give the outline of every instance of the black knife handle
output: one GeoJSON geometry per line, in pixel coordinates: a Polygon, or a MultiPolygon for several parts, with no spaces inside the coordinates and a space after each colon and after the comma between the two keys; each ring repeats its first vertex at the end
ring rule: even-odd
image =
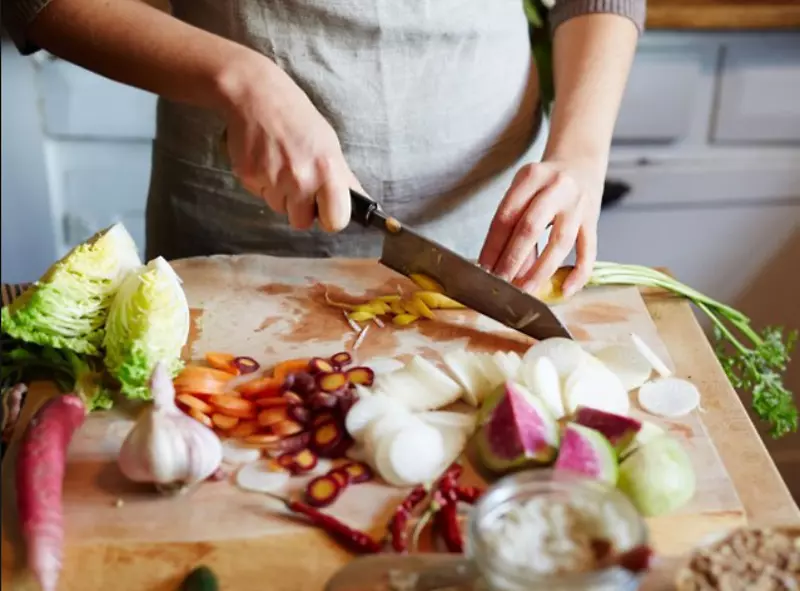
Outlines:
{"type": "Polygon", "coordinates": [[[379,204],[370,198],[352,189],[350,191],[352,206],[351,220],[352,220],[364,226],[371,226],[373,216],[380,208],[379,204]]]}

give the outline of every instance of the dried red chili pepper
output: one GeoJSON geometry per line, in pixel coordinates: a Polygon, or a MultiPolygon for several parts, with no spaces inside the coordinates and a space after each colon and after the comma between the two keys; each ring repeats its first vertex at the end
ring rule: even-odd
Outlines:
{"type": "Polygon", "coordinates": [[[457,500],[469,504],[473,504],[481,497],[484,492],[484,489],[472,486],[460,486],[456,488],[456,494],[457,500]]]}
{"type": "Polygon", "coordinates": [[[436,516],[438,529],[441,533],[442,538],[448,551],[452,553],[463,553],[463,540],[458,519],[457,506],[455,502],[448,502],[440,508],[436,516]]]}
{"type": "Polygon", "coordinates": [[[320,528],[345,547],[354,552],[363,554],[381,553],[381,546],[366,533],[352,528],[330,515],[324,513],[302,502],[289,500],[275,496],[273,497],[281,500],[290,511],[306,516],[312,523],[320,528]]]}
{"type": "Polygon", "coordinates": [[[463,553],[463,541],[458,519],[457,503],[459,487],[456,482],[462,471],[460,465],[454,464],[448,470],[440,482],[439,489],[435,492],[434,503],[439,505],[438,513],[435,517],[437,528],[440,532],[448,551],[452,553],[463,553]]]}
{"type": "Polygon", "coordinates": [[[427,492],[424,486],[420,485],[414,488],[397,508],[389,524],[389,531],[391,538],[392,547],[396,552],[401,553],[406,552],[408,545],[408,536],[407,525],[410,515],[413,510],[426,496],[427,492]]]}

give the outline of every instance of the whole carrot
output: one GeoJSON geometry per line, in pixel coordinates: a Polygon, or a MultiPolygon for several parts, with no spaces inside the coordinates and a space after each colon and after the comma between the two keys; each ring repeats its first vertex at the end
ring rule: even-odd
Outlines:
{"type": "Polygon", "coordinates": [[[28,425],[21,441],[16,470],[17,507],[27,551],[27,564],[36,577],[43,591],[55,591],[61,568],[64,537],[62,507],[62,491],[67,449],[74,433],[83,423],[86,413],[86,408],[81,398],[73,394],[66,394],[55,398],[45,403],[37,412],[28,425]]]}

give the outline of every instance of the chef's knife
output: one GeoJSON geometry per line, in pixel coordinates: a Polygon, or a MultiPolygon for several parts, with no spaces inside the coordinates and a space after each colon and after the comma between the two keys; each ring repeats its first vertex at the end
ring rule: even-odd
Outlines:
{"type": "Polygon", "coordinates": [[[385,233],[380,263],[405,276],[417,273],[425,275],[437,281],[443,288],[447,295],[471,309],[536,339],[555,337],[573,338],[569,332],[546,304],[502,279],[491,274],[447,248],[421,236],[384,212],[378,203],[351,189],[352,207],[352,220],[366,227],[375,228],[385,233]]]}

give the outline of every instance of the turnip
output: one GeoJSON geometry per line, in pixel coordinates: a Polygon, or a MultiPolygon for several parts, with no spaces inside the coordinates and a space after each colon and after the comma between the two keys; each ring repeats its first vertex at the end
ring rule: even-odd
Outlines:
{"type": "Polygon", "coordinates": [[[40,408],[29,423],[21,441],[16,470],[16,488],[18,513],[27,551],[27,564],[37,579],[43,591],[55,591],[62,564],[63,540],[62,489],[67,449],[75,431],[82,425],[86,414],[86,406],[79,396],[71,393],[51,399],[40,408]]]}

